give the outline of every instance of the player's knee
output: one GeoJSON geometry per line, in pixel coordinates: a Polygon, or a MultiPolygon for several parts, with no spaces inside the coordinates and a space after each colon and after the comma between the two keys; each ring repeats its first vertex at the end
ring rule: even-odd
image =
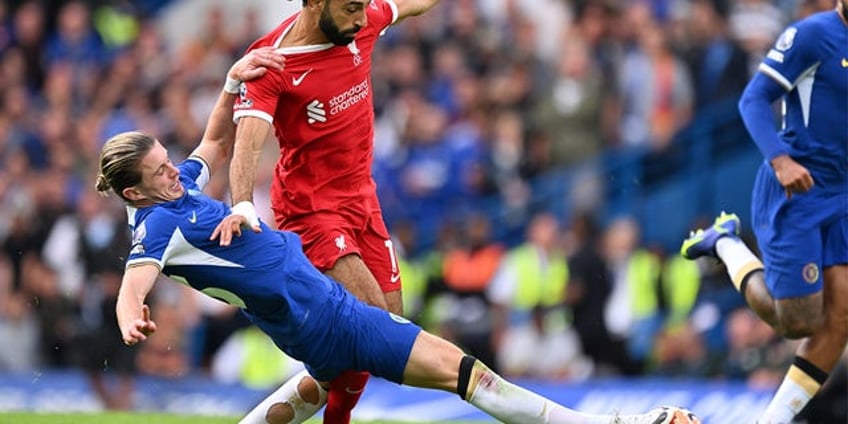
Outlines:
{"type": "Polygon", "coordinates": [[[824,321],[822,314],[809,314],[811,315],[802,319],[797,317],[793,319],[786,319],[781,321],[778,331],[781,336],[790,339],[800,339],[809,337],[817,333],[822,328],[824,321]]]}
{"type": "Polygon", "coordinates": [[[295,413],[293,407],[287,403],[276,403],[269,407],[266,413],[265,419],[268,424],[288,424],[294,417],[295,413]]]}
{"type": "Polygon", "coordinates": [[[779,300],[776,308],[777,330],[780,335],[786,338],[793,339],[797,339],[809,337],[821,331],[825,323],[823,296],[821,291],[812,295],[779,300]]]}

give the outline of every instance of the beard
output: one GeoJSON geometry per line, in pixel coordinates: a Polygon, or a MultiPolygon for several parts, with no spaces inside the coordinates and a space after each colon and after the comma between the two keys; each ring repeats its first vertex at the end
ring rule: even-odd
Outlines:
{"type": "Polygon", "coordinates": [[[328,7],[325,5],[319,21],[319,27],[332,44],[339,46],[344,46],[349,44],[355,39],[355,34],[359,31],[360,27],[354,27],[348,30],[342,31],[335,22],[329,13],[328,7]]]}

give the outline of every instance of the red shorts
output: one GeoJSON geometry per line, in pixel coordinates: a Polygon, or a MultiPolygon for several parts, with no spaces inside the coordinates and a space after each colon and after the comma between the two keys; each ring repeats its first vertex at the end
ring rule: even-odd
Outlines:
{"type": "Polygon", "coordinates": [[[396,252],[381,214],[378,210],[360,226],[356,226],[337,214],[326,212],[319,212],[293,219],[276,217],[281,229],[297,233],[301,238],[304,252],[313,265],[323,272],[333,267],[338,259],[349,254],[359,255],[378,283],[384,293],[400,290],[402,286],[396,252]]]}

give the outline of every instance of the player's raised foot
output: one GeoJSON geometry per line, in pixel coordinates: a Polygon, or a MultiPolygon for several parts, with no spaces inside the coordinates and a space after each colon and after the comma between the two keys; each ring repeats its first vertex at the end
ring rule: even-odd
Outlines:
{"type": "Polygon", "coordinates": [[[680,251],[681,255],[688,259],[693,260],[703,256],[708,256],[717,258],[715,247],[716,243],[720,238],[728,236],[734,237],[738,237],[741,225],[739,217],[735,213],[728,214],[722,211],[720,215],[716,218],[712,226],[705,229],[699,229],[691,233],[689,237],[683,241],[680,251]]]}
{"type": "Polygon", "coordinates": [[[612,424],[699,424],[702,422],[692,412],[682,408],[669,406],[662,406],[653,409],[645,414],[633,415],[617,415],[612,422],[612,424]]]}

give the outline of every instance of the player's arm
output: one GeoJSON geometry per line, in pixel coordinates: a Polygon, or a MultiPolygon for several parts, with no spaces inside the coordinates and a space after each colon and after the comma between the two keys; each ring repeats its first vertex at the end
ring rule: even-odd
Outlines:
{"type": "Polygon", "coordinates": [[[439,0],[393,0],[397,7],[398,15],[397,21],[400,21],[408,17],[421,15],[439,3],[439,0]]]}
{"type": "Polygon", "coordinates": [[[770,77],[761,72],[757,72],[747,85],[739,102],[739,110],[743,121],[754,141],[766,160],[772,161],[775,157],[788,154],[788,146],[779,138],[775,123],[772,105],[777,99],[786,94],[784,87],[770,77]]]}
{"type": "Polygon", "coordinates": [[[128,345],[133,345],[146,339],[148,335],[156,331],[156,325],[150,318],[150,309],[144,302],[155,283],[160,271],[158,265],[151,263],[143,263],[126,268],[118,295],[116,309],[118,323],[124,343],[128,345]]]}
{"type": "Polygon", "coordinates": [[[758,72],[747,85],[739,102],[739,110],[744,123],[756,145],[775,171],[775,175],[781,185],[785,188],[787,197],[791,197],[793,193],[802,193],[807,191],[814,185],[814,181],[808,170],[790,157],[788,147],[780,138],[776,129],[771,104],[787,92],[785,86],[763,72],[758,72]]]}
{"type": "Polygon", "coordinates": [[[230,167],[229,177],[232,200],[232,214],[223,220],[213,232],[211,239],[219,238],[222,246],[228,246],[233,234],[240,235],[240,225],[248,225],[255,233],[260,231],[259,222],[253,203],[253,195],[256,171],[264,143],[271,133],[272,127],[270,122],[261,118],[250,116],[244,116],[239,119],[236,131],[234,152],[230,167]]]}
{"type": "Polygon", "coordinates": [[[233,121],[233,106],[242,81],[249,81],[264,75],[268,69],[282,69],[285,61],[284,56],[272,47],[264,47],[253,50],[237,61],[229,70],[227,76],[227,81],[208,119],[204,135],[199,145],[192,154],[204,160],[213,171],[226,162],[231,153],[236,127],[233,121]]]}

